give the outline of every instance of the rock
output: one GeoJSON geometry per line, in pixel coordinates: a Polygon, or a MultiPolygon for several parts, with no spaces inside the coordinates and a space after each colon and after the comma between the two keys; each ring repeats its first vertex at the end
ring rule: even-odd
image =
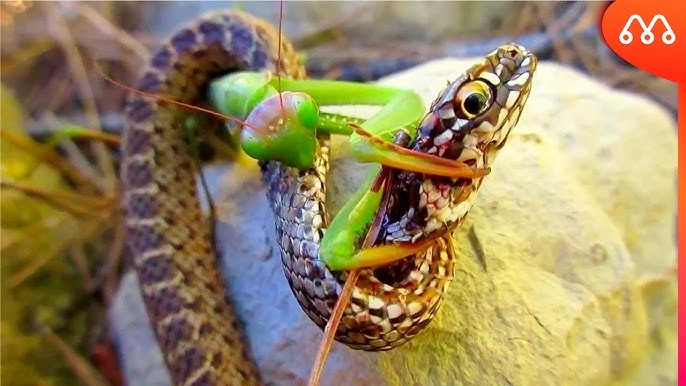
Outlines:
{"type": "MultiPolygon", "coordinates": [[[[675,241],[676,191],[676,126],[667,113],[645,99],[610,89],[577,72],[552,63],[540,63],[527,109],[495,164],[470,215],[455,234],[459,254],[456,275],[440,313],[425,332],[403,347],[384,353],[356,352],[336,343],[324,371],[321,385],[340,384],[604,384],[615,381],[632,384],[676,383],[676,254],[675,241]]],[[[305,384],[322,334],[300,310],[284,278],[274,238],[273,220],[255,167],[245,170],[230,166],[209,171],[218,208],[224,272],[265,380],[280,385],[305,384]]],[[[159,358],[149,334],[135,330],[146,326],[133,276],[124,281],[111,315],[130,385],[153,384],[149,372],[140,371],[143,358],[159,358]]],[[[470,60],[445,59],[427,64],[382,80],[387,85],[416,88],[429,104],[446,81],[471,64],[470,60]]],[[[330,174],[340,195],[351,189],[364,170],[345,157],[345,145],[335,149],[334,157],[343,159],[330,174]]],[[[350,107],[343,110],[368,115],[371,109],[350,107]]],[[[143,367],[152,369],[151,359],[143,367]]],[[[330,198],[339,205],[342,198],[330,198]]]]}
{"type": "Polygon", "coordinates": [[[121,358],[127,384],[132,385],[139,385],[162,386],[171,384],[170,376],[163,364],[163,355],[155,340],[153,331],[150,327],[143,302],[139,290],[139,283],[134,272],[128,272],[120,282],[120,286],[109,313],[110,327],[113,332],[121,358]]]}

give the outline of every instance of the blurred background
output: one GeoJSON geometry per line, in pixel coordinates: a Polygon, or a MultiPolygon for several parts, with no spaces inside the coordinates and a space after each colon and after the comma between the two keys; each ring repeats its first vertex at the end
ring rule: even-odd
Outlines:
{"type": "MultiPolygon", "coordinates": [[[[212,9],[241,8],[278,25],[280,5],[276,2],[55,2],[4,1],[0,3],[1,97],[1,271],[2,318],[1,322],[2,382],[9,385],[100,384],[121,385],[123,381],[108,330],[105,314],[116,290],[118,279],[129,263],[123,241],[117,182],[117,142],[123,123],[121,108],[125,91],[105,81],[93,65],[97,61],[104,74],[132,86],[144,62],[163,38],[198,14],[212,9]]],[[[441,57],[479,57],[502,43],[515,41],[536,52],[541,60],[553,60],[572,66],[611,87],[641,94],[661,104],[676,117],[677,84],[644,73],[615,56],[605,45],[599,31],[600,16],[607,2],[288,2],[284,4],[283,31],[307,61],[310,77],[368,81],[441,57]]]]}

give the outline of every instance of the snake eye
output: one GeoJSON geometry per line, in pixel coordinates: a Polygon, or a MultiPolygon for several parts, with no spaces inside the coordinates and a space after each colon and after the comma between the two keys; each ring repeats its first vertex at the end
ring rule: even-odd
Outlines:
{"type": "Polygon", "coordinates": [[[471,119],[484,112],[489,108],[492,103],[492,96],[491,87],[485,82],[481,80],[476,80],[463,85],[458,91],[455,98],[457,114],[459,116],[467,119],[471,119]]]}

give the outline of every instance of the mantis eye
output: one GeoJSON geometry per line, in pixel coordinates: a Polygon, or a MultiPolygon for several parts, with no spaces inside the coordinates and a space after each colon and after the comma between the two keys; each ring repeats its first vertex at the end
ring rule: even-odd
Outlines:
{"type": "Polygon", "coordinates": [[[486,111],[492,105],[492,96],[491,87],[485,82],[480,80],[476,80],[463,85],[456,94],[455,101],[457,108],[457,115],[467,119],[471,119],[486,111]]]}

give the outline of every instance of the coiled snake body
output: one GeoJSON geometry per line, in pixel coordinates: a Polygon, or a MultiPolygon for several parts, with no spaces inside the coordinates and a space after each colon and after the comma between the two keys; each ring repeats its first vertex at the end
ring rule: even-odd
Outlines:
{"type": "MultiPolygon", "coordinates": [[[[122,177],[127,214],[128,244],[133,254],[147,312],[175,384],[256,384],[261,383],[218,271],[208,229],[204,228],[195,183],[198,170],[184,131],[185,108],[134,93],[127,100],[128,123],[122,141],[122,177]]],[[[388,349],[400,345],[423,329],[432,318],[453,275],[453,254],[446,237],[465,215],[473,200],[482,180],[438,178],[395,170],[389,209],[376,244],[436,237],[436,241],[430,249],[382,269],[364,269],[335,338],[354,348],[369,350],[388,349]]],[[[280,49],[284,75],[303,79],[306,71],[289,43],[284,41],[278,48],[278,35],[272,26],[245,13],[229,11],[209,14],[175,33],[152,57],[138,85],[140,90],[187,103],[201,103],[205,85],[211,77],[235,70],[274,71],[280,49]]],[[[274,162],[261,163],[270,203],[276,218],[276,230],[286,277],[301,307],[317,325],[323,328],[339,295],[346,273],[332,272],[317,258],[320,240],[330,218],[326,209],[326,179],[329,163],[330,139],[320,134],[315,168],[303,172],[274,162]]],[[[440,97],[453,96],[459,84],[476,77],[495,81],[495,103],[479,120],[468,120],[453,112],[453,99],[437,99],[420,129],[419,138],[409,145],[414,149],[487,167],[515,124],[530,88],[530,75],[535,67],[535,58],[513,44],[493,53],[444,90],[440,97]]]]}

